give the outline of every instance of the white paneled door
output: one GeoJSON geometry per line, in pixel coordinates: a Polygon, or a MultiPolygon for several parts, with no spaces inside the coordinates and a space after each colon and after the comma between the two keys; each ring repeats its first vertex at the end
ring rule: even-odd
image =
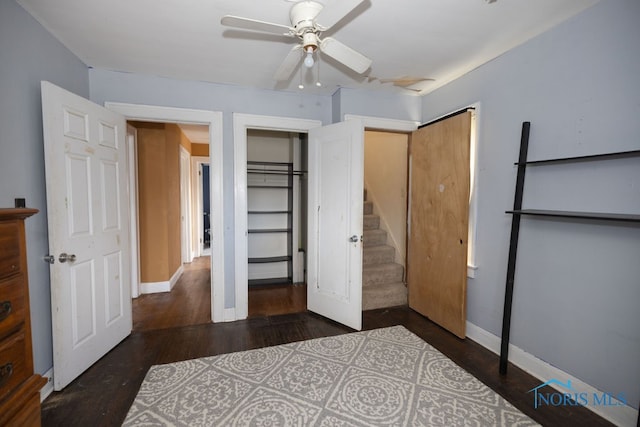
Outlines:
{"type": "Polygon", "coordinates": [[[132,326],[130,263],[129,200],[127,186],[127,149],[125,141],[126,125],[124,117],[47,82],[42,82],[43,119],[49,237],[51,284],[53,347],[54,353],[54,388],[59,391],[131,333],[132,326]]]}
{"type": "Polygon", "coordinates": [[[360,120],[348,120],[344,122],[309,130],[309,157],[308,218],[309,224],[308,247],[308,282],[307,305],[309,310],[358,330],[362,328],[362,258],[364,149],[364,128],[360,120]]]}

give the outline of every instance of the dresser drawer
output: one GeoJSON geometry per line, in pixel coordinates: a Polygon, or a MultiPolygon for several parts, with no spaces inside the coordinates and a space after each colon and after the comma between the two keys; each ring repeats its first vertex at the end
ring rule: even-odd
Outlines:
{"type": "Polygon", "coordinates": [[[0,277],[5,277],[20,271],[20,259],[21,249],[19,224],[17,221],[1,222],[0,225],[0,277]]]}
{"type": "Polygon", "coordinates": [[[24,331],[21,331],[2,341],[0,345],[0,401],[16,387],[28,378],[31,374],[28,370],[26,364],[26,347],[24,331]]]}
{"type": "Polygon", "coordinates": [[[25,315],[26,311],[25,302],[25,287],[23,274],[17,274],[19,275],[0,280],[0,339],[2,339],[25,321],[25,315]]]}

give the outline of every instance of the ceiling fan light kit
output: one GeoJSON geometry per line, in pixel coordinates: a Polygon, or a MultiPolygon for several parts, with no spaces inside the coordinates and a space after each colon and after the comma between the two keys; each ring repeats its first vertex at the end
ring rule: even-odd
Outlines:
{"type": "Polygon", "coordinates": [[[365,0],[343,0],[325,9],[323,5],[314,1],[306,0],[294,3],[290,10],[289,15],[291,26],[277,24],[246,18],[228,15],[221,18],[221,24],[238,28],[284,35],[299,39],[299,43],[292,48],[274,75],[274,79],[278,81],[285,81],[291,78],[293,73],[302,61],[307,68],[312,68],[315,62],[312,55],[318,50],[361,75],[371,67],[372,60],[335,39],[329,37],[321,39],[319,35],[341,20],[365,0]],[[324,18],[326,26],[320,23],[324,18]],[[300,50],[305,54],[302,56],[300,50]]]}
{"type": "Polygon", "coordinates": [[[312,32],[308,32],[303,34],[302,39],[303,46],[305,53],[306,51],[306,56],[304,60],[304,64],[307,68],[311,68],[314,64],[313,54],[318,46],[318,36],[312,32]]]}

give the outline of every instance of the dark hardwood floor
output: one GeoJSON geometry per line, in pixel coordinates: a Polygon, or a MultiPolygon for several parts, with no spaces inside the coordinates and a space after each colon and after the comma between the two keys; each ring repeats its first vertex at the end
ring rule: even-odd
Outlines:
{"type": "Polygon", "coordinates": [[[211,321],[210,256],[195,258],[192,263],[185,264],[183,273],[170,292],[144,294],[133,300],[133,332],[210,323],[211,321]]]}
{"type": "MultiPolygon", "coordinates": [[[[256,304],[262,308],[246,320],[226,323],[210,323],[210,311],[206,320],[199,314],[162,314],[163,310],[174,311],[170,299],[159,298],[161,309],[141,300],[134,311],[137,326],[132,334],[62,391],[52,393],[42,404],[42,426],[116,426],[121,424],[150,366],[183,360],[353,332],[351,329],[310,312],[270,315],[268,306],[275,312],[282,311],[285,302],[256,304]],[[156,324],[147,311],[161,312],[156,324]],[[167,318],[182,319],[176,320],[176,326],[168,326],[167,318]],[[197,322],[187,326],[183,325],[189,322],[197,322]]],[[[372,329],[401,324],[432,345],[539,423],[546,426],[605,426],[610,424],[585,408],[564,406],[534,409],[532,397],[528,391],[539,385],[540,381],[510,364],[508,376],[498,375],[498,356],[471,340],[460,340],[407,307],[390,308],[363,312],[363,329],[372,329]]],[[[189,277],[193,274],[201,278],[192,280],[206,282],[206,286],[196,287],[205,293],[209,290],[208,272],[195,265],[184,273],[189,277]]],[[[202,307],[210,305],[208,297],[202,295],[189,297],[198,309],[192,311],[207,311],[202,307]]],[[[290,295],[283,299],[293,301],[291,307],[299,307],[300,296],[294,297],[291,293],[301,293],[299,289],[274,291],[290,295]]],[[[263,292],[261,298],[266,299],[267,292],[263,292]]]]}
{"type": "MultiPolygon", "coordinates": [[[[173,288],[171,292],[151,294],[144,294],[133,300],[133,331],[137,332],[174,327],[211,323],[211,305],[210,256],[196,258],[191,264],[184,264],[184,272],[173,288]]],[[[264,316],[296,313],[306,311],[306,286],[284,284],[253,287],[249,289],[248,298],[248,317],[264,316]]]]}
{"type": "Polygon", "coordinates": [[[284,314],[297,313],[306,311],[306,302],[307,294],[305,285],[292,285],[284,284],[282,285],[272,285],[249,288],[248,297],[248,314],[249,318],[261,316],[270,316],[284,314]]]}

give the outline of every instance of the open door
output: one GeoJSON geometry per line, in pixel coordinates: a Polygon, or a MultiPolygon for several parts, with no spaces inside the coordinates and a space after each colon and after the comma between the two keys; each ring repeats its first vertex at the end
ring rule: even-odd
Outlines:
{"type": "Polygon", "coordinates": [[[129,219],[129,195],[127,189],[127,166],[126,123],[124,117],[47,82],[42,82],[42,94],[49,247],[53,259],[50,267],[51,277],[52,321],[54,373],[54,389],[59,391],[131,333],[132,325],[130,271],[131,257],[129,219]]]}
{"type": "Polygon", "coordinates": [[[410,218],[408,238],[407,276],[409,303],[410,307],[461,338],[465,338],[467,261],[470,173],[471,112],[467,111],[423,127],[412,134],[410,141],[410,218]]]}
{"type": "Polygon", "coordinates": [[[362,254],[363,208],[364,140],[364,129],[360,120],[350,120],[343,122],[310,130],[309,135],[308,236],[308,272],[307,309],[358,330],[362,328],[362,254]]]}

